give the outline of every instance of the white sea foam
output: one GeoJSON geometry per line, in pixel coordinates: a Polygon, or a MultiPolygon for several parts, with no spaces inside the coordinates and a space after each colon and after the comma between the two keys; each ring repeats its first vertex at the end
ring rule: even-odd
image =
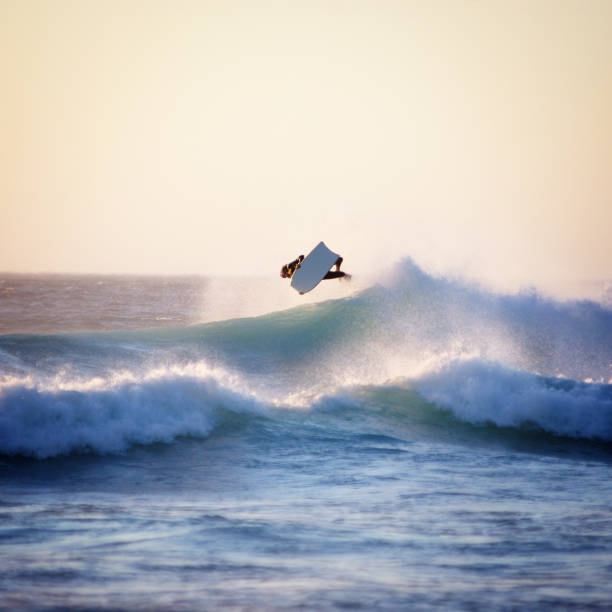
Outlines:
{"type": "Polygon", "coordinates": [[[608,384],[579,382],[561,379],[543,378],[526,372],[509,369],[500,365],[477,360],[451,362],[437,372],[427,375],[415,382],[415,386],[425,399],[451,411],[457,417],[474,424],[492,423],[496,425],[509,427],[534,426],[558,435],[612,440],[612,386],[608,384]]]}
{"type": "Polygon", "coordinates": [[[103,454],[124,452],[131,445],[170,441],[179,436],[208,436],[217,423],[220,411],[259,413],[265,409],[254,396],[238,391],[238,386],[230,373],[198,363],[184,367],[156,368],[139,376],[129,372],[118,372],[112,377],[70,380],[63,376],[38,380],[31,376],[22,378],[6,377],[0,387],[0,453],[28,455],[43,458],[79,451],[92,451],[103,454]]]}

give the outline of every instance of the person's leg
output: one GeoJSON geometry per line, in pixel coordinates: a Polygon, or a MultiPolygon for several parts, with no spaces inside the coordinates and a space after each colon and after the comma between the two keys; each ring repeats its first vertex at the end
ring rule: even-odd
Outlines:
{"type": "Polygon", "coordinates": [[[346,275],[344,272],[340,271],[329,271],[323,278],[323,280],[326,280],[340,278],[344,277],[346,275]]]}

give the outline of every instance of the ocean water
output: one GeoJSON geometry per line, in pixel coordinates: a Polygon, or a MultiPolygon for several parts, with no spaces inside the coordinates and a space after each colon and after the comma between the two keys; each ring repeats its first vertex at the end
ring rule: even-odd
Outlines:
{"type": "Polygon", "coordinates": [[[556,301],[533,292],[501,295],[460,281],[431,276],[407,259],[370,287],[333,281],[301,300],[284,282],[191,277],[0,276],[0,610],[604,610],[612,607],[612,309],[594,301],[556,301]]]}

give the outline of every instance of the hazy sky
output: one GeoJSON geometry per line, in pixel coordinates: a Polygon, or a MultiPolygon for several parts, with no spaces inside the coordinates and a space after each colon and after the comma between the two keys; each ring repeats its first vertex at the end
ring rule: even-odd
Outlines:
{"type": "Polygon", "coordinates": [[[367,273],[409,255],[430,269],[463,273],[505,286],[612,277],[612,2],[608,0],[275,1],[0,0],[0,67],[2,88],[0,123],[0,271],[122,272],[278,275],[279,266],[323,240],[344,255],[346,270],[367,273]]]}

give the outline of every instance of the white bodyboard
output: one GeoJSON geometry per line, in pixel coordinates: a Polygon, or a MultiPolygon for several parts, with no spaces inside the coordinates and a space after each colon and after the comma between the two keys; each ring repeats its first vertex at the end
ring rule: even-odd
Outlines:
{"type": "Polygon", "coordinates": [[[315,288],[331,268],[336,262],[339,256],[328,249],[324,242],[320,242],[308,255],[303,261],[300,267],[292,276],[291,285],[294,289],[300,293],[305,293],[315,288]]]}

